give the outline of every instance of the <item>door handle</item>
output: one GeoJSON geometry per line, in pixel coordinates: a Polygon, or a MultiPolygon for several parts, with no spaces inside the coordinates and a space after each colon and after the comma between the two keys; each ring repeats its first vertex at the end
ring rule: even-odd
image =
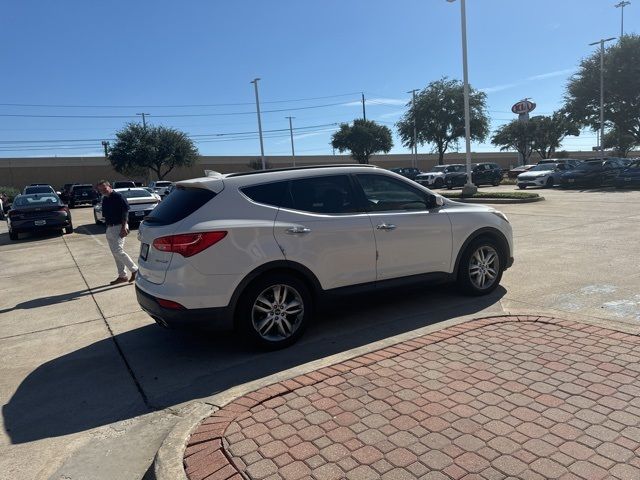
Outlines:
{"type": "Polygon", "coordinates": [[[286,230],[286,233],[293,235],[298,234],[307,234],[311,232],[311,229],[306,227],[291,227],[286,230]]]}
{"type": "Polygon", "coordinates": [[[375,227],[379,230],[393,230],[397,228],[396,225],[392,224],[389,224],[383,223],[378,225],[375,227]]]}

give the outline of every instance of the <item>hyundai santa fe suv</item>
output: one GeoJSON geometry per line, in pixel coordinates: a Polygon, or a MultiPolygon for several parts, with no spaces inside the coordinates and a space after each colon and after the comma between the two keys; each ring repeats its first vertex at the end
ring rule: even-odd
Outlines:
{"type": "Polygon", "coordinates": [[[139,229],[141,247],[136,285],[137,299],[142,308],[163,327],[201,325],[235,328],[262,346],[278,348],[291,344],[300,337],[311,318],[315,305],[331,294],[346,294],[367,289],[375,290],[405,282],[454,281],[466,292],[473,295],[487,294],[497,288],[503,272],[513,263],[512,229],[504,214],[487,206],[463,204],[446,199],[395,173],[372,166],[326,166],[297,168],[219,175],[178,182],[174,191],[146,217],[139,229]]]}

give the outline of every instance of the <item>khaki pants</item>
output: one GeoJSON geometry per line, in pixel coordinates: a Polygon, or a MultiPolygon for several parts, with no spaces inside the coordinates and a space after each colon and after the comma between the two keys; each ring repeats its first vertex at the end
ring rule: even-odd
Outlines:
{"type": "Polygon", "coordinates": [[[124,250],[125,238],[120,237],[121,225],[115,225],[113,226],[107,226],[106,233],[106,238],[117,267],[118,273],[118,277],[123,278],[127,277],[125,266],[131,272],[137,271],[138,267],[124,250]]]}

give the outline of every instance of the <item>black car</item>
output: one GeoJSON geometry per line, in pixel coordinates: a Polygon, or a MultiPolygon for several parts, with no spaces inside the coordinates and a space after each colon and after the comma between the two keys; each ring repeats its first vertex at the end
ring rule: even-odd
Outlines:
{"type": "Polygon", "coordinates": [[[419,169],[411,167],[401,167],[397,168],[393,168],[389,170],[393,172],[397,173],[403,176],[412,180],[413,180],[417,177],[416,176],[422,173],[419,169]]]}
{"type": "MultiPolygon", "coordinates": [[[[472,183],[478,186],[485,184],[489,184],[495,186],[499,185],[503,177],[503,173],[501,168],[498,164],[492,163],[481,163],[472,165],[472,183]]],[[[466,184],[467,174],[466,175],[466,168],[464,172],[451,173],[446,175],[445,182],[447,188],[461,187],[466,184]]]]}
{"type": "Polygon", "coordinates": [[[60,191],[60,195],[59,195],[61,199],[64,203],[68,204],[69,198],[69,193],[72,186],[76,184],[77,183],[67,183],[62,186],[62,187],[60,191]]]}
{"type": "Polygon", "coordinates": [[[635,186],[636,187],[640,186],[640,160],[636,159],[621,172],[618,175],[615,179],[615,184],[614,182],[616,188],[627,188],[635,186]]]}
{"type": "Polygon", "coordinates": [[[67,202],[70,208],[74,208],[75,206],[84,204],[93,205],[98,201],[99,197],[98,193],[91,184],[75,184],[70,187],[67,202]]]}
{"type": "Polygon", "coordinates": [[[618,175],[624,168],[624,163],[617,158],[610,157],[603,159],[588,159],[579,164],[573,169],[561,175],[560,180],[560,184],[562,188],[582,187],[596,187],[614,184],[615,180],[618,175]]]}
{"type": "Polygon", "coordinates": [[[19,233],[23,232],[47,230],[63,230],[67,233],[73,233],[73,228],[72,219],[69,209],[60,199],[55,193],[45,193],[43,194],[34,194],[20,195],[16,196],[8,213],[7,218],[10,240],[17,240],[19,233]]]}

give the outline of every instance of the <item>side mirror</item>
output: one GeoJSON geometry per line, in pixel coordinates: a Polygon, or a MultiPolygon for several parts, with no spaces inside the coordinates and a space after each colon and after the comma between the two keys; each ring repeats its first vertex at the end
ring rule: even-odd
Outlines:
{"type": "Polygon", "coordinates": [[[436,195],[429,195],[427,199],[427,204],[428,208],[438,208],[443,206],[444,205],[444,201],[443,197],[436,195]]]}

